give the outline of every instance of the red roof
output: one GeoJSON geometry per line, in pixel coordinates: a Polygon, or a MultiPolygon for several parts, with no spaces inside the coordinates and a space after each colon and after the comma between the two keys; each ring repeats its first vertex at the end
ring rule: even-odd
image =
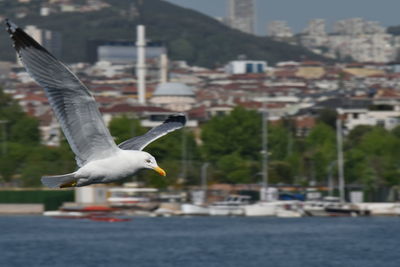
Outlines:
{"type": "Polygon", "coordinates": [[[202,106],[191,109],[187,113],[189,117],[189,118],[194,119],[203,119],[207,118],[207,108],[205,106],[202,106]]]}
{"type": "Polygon", "coordinates": [[[137,94],[137,90],[138,91],[136,86],[125,86],[124,88],[123,86],[122,92],[125,94],[137,94]]]}
{"type": "Polygon", "coordinates": [[[48,103],[48,99],[46,97],[38,95],[32,94],[27,94],[25,97],[20,100],[20,101],[35,102],[48,103]]]}
{"type": "Polygon", "coordinates": [[[305,61],[301,62],[301,65],[304,66],[321,66],[325,65],[321,62],[317,61],[305,61]]]}
{"type": "Polygon", "coordinates": [[[296,128],[305,128],[309,129],[313,128],[316,124],[316,121],[314,117],[306,116],[308,117],[302,116],[304,117],[297,117],[295,120],[296,128]]]}

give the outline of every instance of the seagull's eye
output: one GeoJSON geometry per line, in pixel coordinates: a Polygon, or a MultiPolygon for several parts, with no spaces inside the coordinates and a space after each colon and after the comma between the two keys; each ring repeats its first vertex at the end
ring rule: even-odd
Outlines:
{"type": "Polygon", "coordinates": [[[147,163],[151,163],[151,160],[149,159],[146,160],[147,163]]]}

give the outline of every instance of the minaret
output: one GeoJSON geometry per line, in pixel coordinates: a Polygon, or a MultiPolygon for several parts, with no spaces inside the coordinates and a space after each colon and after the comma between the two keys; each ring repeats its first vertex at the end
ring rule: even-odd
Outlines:
{"type": "Polygon", "coordinates": [[[146,45],[145,34],[145,26],[143,25],[138,25],[137,28],[137,44],[136,42],[137,50],[137,65],[136,70],[138,89],[138,99],[139,103],[143,105],[146,104],[146,60],[145,49],[146,45]]]}
{"type": "Polygon", "coordinates": [[[160,57],[160,83],[164,83],[168,82],[168,58],[166,54],[164,52],[160,57]]]}

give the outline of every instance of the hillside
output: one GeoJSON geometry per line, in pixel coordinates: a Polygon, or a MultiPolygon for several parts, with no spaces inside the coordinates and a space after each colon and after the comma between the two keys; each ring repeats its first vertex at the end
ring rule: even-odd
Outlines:
{"type": "MultiPolygon", "coordinates": [[[[4,2],[0,2],[0,10],[6,10],[5,15],[15,20],[17,24],[24,26],[28,24],[36,25],[41,28],[60,31],[63,36],[63,60],[67,62],[86,61],[86,41],[98,39],[123,40],[135,40],[135,25],[142,23],[147,25],[148,39],[164,41],[168,47],[170,58],[177,60],[185,60],[192,64],[201,66],[212,67],[216,64],[223,64],[230,60],[235,59],[239,55],[245,55],[250,59],[259,59],[266,60],[271,63],[284,60],[315,59],[323,60],[324,59],[300,47],[274,41],[266,37],[258,37],[236,31],[209,17],[198,12],[180,7],[161,0],[107,0],[113,7],[99,11],[87,13],[72,12],[55,14],[45,17],[40,17],[37,10],[39,0],[32,2],[30,9],[33,13],[22,19],[15,19],[13,6],[3,7],[4,2]]],[[[15,57],[5,31],[0,31],[0,60],[14,60],[15,57]]]]}
{"type": "Polygon", "coordinates": [[[387,32],[394,35],[400,35],[400,25],[398,26],[394,26],[388,27],[387,32]]]}

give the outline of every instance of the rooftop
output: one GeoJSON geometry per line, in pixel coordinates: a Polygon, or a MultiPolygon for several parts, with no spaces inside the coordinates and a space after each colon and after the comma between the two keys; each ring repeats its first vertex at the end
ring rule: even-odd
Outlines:
{"type": "Polygon", "coordinates": [[[170,82],[168,83],[159,84],[153,94],[153,96],[195,96],[193,89],[182,83],[176,83],[170,82]]]}

